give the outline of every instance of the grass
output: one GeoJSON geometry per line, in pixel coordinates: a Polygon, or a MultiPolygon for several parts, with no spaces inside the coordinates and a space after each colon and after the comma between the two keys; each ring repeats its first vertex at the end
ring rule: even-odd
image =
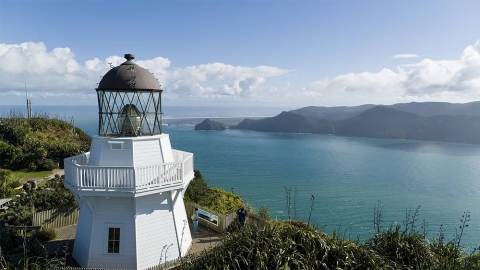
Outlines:
{"type": "Polygon", "coordinates": [[[226,235],[220,245],[193,256],[180,265],[177,269],[380,269],[384,270],[409,269],[459,269],[480,269],[480,253],[465,253],[452,242],[427,241],[425,236],[415,231],[406,231],[405,227],[398,226],[390,227],[375,234],[365,243],[358,241],[349,241],[336,234],[332,236],[318,230],[305,222],[295,220],[285,221],[273,220],[260,227],[254,224],[226,235]]]}
{"type": "Polygon", "coordinates": [[[13,175],[24,181],[31,179],[42,179],[49,176],[54,172],[52,171],[30,171],[26,169],[21,169],[23,170],[12,171],[13,175]]]}

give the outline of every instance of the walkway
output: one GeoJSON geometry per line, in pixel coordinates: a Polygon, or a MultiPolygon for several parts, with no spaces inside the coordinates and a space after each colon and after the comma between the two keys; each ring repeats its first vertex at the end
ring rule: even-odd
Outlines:
{"type": "Polygon", "coordinates": [[[209,249],[221,243],[221,237],[218,233],[207,228],[203,227],[199,224],[199,233],[193,233],[193,226],[191,222],[189,223],[190,227],[190,231],[192,232],[192,245],[190,249],[188,254],[190,255],[199,253],[206,249],[209,249]]]}

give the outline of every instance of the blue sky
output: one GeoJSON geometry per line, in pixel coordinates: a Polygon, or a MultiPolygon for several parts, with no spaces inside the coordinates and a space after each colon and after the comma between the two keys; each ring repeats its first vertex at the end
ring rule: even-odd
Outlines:
{"type": "Polygon", "coordinates": [[[173,105],[219,105],[223,104],[269,106],[280,104],[309,105],[354,105],[366,103],[388,103],[431,100],[461,102],[478,100],[480,92],[480,74],[477,70],[480,51],[480,15],[480,1],[436,1],[430,0],[408,1],[353,1],[230,1],[45,1],[2,1],[0,5],[0,65],[0,104],[23,104],[23,89],[25,81],[36,103],[92,104],[92,97],[98,78],[108,70],[108,57],[117,56],[115,64],[120,64],[123,53],[134,53],[138,62],[157,58],[157,64],[145,64],[158,77],[165,89],[165,103],[173,105]],[[79,66],[69,70],[66,66],[71,59],[79,66]],[[68,53],[58,54],[55,48],[69,48],[68,53]],[[93,66],[85,63],[96,58],[101,61],[93,66]],[[408,58],[392,58],[400,54],[413,54],[408,58]],[[64,69],[53,67],[63,65],[64,69]]]}

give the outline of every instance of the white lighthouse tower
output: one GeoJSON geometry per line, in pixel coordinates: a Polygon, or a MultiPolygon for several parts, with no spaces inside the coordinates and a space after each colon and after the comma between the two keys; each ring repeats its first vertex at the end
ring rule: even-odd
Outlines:
{"type": "Polygon", "coordinates": [[[161,111],[161,96],[162,90],[155,77],[149,71],[133,63],[134,55],[125,54],[126,62],[109,70],[101,80],[96,90],[98,99],[99,121],[98,135],[93,136],[90,152],[65,159],[65,186],[72,191],[80,207],[80,213],[74,245],[73,258],[83,267],[137,269],[143,269],[165,263],[186,255],[192,241],[183,200],[184,191],[194,176],[193,154],[172,149],[168,134],[162,134],[161,111]]]}

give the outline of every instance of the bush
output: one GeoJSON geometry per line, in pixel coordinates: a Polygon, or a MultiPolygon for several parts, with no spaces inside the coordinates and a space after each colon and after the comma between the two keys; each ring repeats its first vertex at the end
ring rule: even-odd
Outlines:
{"type": "Polygon", "coordinates": [[[7,211],[4,217],[10,225],[27,225],[31,224],[31,215],[32,211],[41,211],[60,208],[65,209],[73,209],[79,207],[72,193],[63,186],[64,176],[55,175],[55,177],[47,181],[46,185],[49,189],[42,189],[30,190],[21,194],[15,201],[7,211]]]}
{"type": "Polygon", "coordinates": [[[180,269],[355,269],[389,269],[382,259],[372,252],[353,243],[346,244],[341,240],[334,239],[327,235],[317,231],[306,223],[284,221],[268,223],[262,229],[254,226],[248,226],[237,232],[226,236],[221,245],[203,252],[192,260],[180,266],[180,269]]]}
{"type": "Polygon", "coordinates": [[[59,258],[50,258],[43,245],[36,239],[28,236],[20,235],[19,231],[13,230],[2,230],[0,233],[0,248],[1,252],[0,259],[0,269],[57,269],[66,266],[66,262],[65,257],[59,258]]]}
{"type": "Polygon", "coordinates": [[[50,241],[56,238],[56,233],[54,229],[55,228],[43,228],[39,231],[37,231],[34,233],[34,237],[38,239],[41,243],[42,242],[50,241]]]}
{"type": "Polygon", "coordinates": [[[19,187],[21,184],[20,180],[14,175],[13,174],[10,170],[0,169],[0,198],[3,198],[10,197],[16,194],[16,192],[15,188],[19,187]]]}
{"type": "Polygon", "coordinates": [[[269,221],[271,220],[271,216],[267,206],[264,206],[264,205],[259,208],[258,213],[259,217],[265,221],[269,221]]]}
{"type": "Polygon", "coordinates": [[[216,188],[209,188],[208,194],[199,204],[208,208],[221,214],[225,214],[235,212],[242,207],[246,207],[242,199],[239,195],[228,192],[222,189],[216,188]]]}
{"type": "Polygon", "coordinates": [[[48,171],[50,171],[58,168],[56,163],[52,160],[51,159],[47,159],[42,165],[42,169],[48,171]]]}
{"type": "Polygon", "coordinates": [[[201,174],[199,170],[194,170],[194,178],[189,184],[187,189],[185,192],[184,200],[192,202],[199,203],[207,196],[208,190],[208,185],[207,183],[201,174]]]}
{"type": "Polygon", "coordinates": [[[221,214],[225,214],[233,212],[246,205],[244,203],[240,196],[226,191],[222,189],[208,187],[207,181],[206,181],[198,170],[195,170],[195,177],[190,183],[185,193],[184,199],[187,201],[196,203],[208,208],[221,214]]]}

